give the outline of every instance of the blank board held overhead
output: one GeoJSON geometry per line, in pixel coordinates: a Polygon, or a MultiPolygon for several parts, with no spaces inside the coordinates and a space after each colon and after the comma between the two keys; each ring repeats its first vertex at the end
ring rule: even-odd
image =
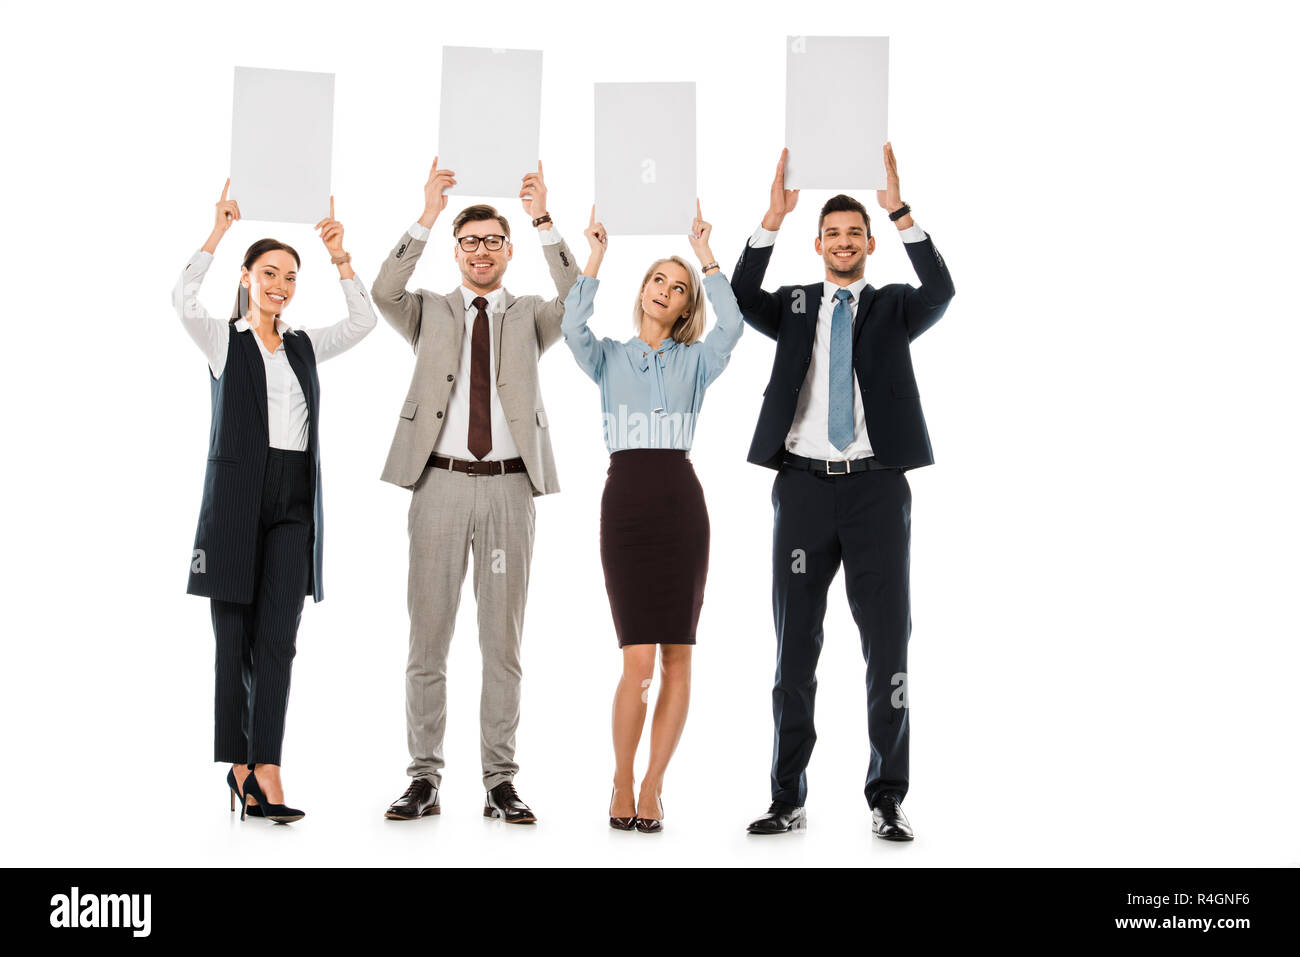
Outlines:
{"type": "Polygon", "coordinates": [[[442,52],[442,66],[438,142],[438,168],[453,170],[458,184],[450,192],[475,196],[503,198],[518,196],[524,175],[537,170],[540,142],[542,51],[444,46],[442,52]]]}
{"type": "Polygon", "coordinates": [[[329,214],[334,90],[334,74],[257,68],[235,67],[230,173],[230,197],[238,202],[243,219],[314,224],[329,214]]]}
{"type": "Polygon", "coordinates": [[[889,37],[787,37],[786,80],[786,145],[789,149],[786,171],[786,188],[833,189],[881,189],[886,185],[882,148],[887,139],[889,37]]]}
{"type": "Polygon", "coordinates": [[[595,214],[610,234],[683,235],[689,232],[696,208],[696,92],[694,82],[669,82],[661,83],[595,83],[595,214]]]}

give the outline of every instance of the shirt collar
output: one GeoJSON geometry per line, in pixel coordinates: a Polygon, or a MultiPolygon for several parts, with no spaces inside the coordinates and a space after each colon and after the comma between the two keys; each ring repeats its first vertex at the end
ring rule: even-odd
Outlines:
{"type": "Polygon", "coordinates": [[[464,307],[467,311],[473,308],[473,300],[482,294],[487,301],[489,313],[497,311],[501,299],[504,293],[504,287],[500,286],[485,295],[474,291],[462,284],[460,288],[463,299],[464,307]]]}
{"type": "Polygon", "coordinates": [[[836,291],[840,288],[845,288],[849,290],[851,297],[851,302],[856,302],[866,285],[866,278],[864,274],[862,278],[845,287],[840,286],[827,280],[824,280],[823,296],[828,299],[833,299],[836,291]]]}
{"type": "MultiPolygon", "coordinates": [[[[286,333],[294,330],[280,318],[278,316],[275,321],[276,329],[277,333],[283,338],[286,333]]],[[[252,327],[245,318],[240,318],[233,324],[237,332],[251,331],[252,327]]]]}
{"type": "Polygon", "coordinates": [[[648,368],[650,354],[655,353],[661,356],[676,347],[679,343],[670,336],[663,338],[657,350],[639,337],[632,337],[624,343],[625,346],[639,364],[642,371],[648,368]]]}

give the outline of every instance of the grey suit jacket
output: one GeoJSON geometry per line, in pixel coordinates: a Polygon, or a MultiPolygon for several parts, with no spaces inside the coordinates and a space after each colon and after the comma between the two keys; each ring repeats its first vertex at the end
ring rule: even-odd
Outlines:
{"type": "MultiPolygon", "coordinates": [[[[444,296],[420,288],[411,293],[406,287],[426,244],[405,232],[382,266],[371,288],[372,300],[382,315],[415,349],[416,365],[381,479],[411,489],[422,474],[440,431],[455,377],[469,372],[459,368],[465,323],[463,300],[458,286],[444,296]]],[[[542,247],[558,294],[550,301],[539,296],[514,297],[504,289],[500,309],[491,315],[497,393],[536,496],[559,491],[545,409],[539,387],[537,365],[540,355],[560,338],[565,298],[580,272],[564,240],[542,247]]]]}

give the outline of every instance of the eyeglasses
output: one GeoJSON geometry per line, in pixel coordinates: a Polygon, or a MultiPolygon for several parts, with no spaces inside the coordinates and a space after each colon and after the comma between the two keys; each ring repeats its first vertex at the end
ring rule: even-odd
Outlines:
{"type": "Polygon", "coordinates": [[[474,252],[478,247],[481,241],[485,248],[490,251],[499,251],[508,241],[506,236],[493,234],[481,237],[473,235],[458,237],[457,241],[461,249],[467,252],[474,252]]]}

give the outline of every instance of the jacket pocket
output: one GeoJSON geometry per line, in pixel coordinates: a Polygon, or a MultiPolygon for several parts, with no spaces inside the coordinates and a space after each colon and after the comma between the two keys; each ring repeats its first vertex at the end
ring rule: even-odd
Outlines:
{"type": "Polygon", "coordinates": [[[237,464],[237,460],[231,457],[219,456],[209,456],[207,460],[210,463],[233,466],[237,464]]]}
{"type": "Polygon", "coordinates": [[[548,424],[546,414],[544,410],[536,410],[536,421],[539,428],[547,428],[548,424]]]}
{"type": "Polygon", "coordinates": [[[405,419],[414,419],[418,405],[418,401],[408,399],[404,404],[400,412],[400,416],[405,419]]]}

